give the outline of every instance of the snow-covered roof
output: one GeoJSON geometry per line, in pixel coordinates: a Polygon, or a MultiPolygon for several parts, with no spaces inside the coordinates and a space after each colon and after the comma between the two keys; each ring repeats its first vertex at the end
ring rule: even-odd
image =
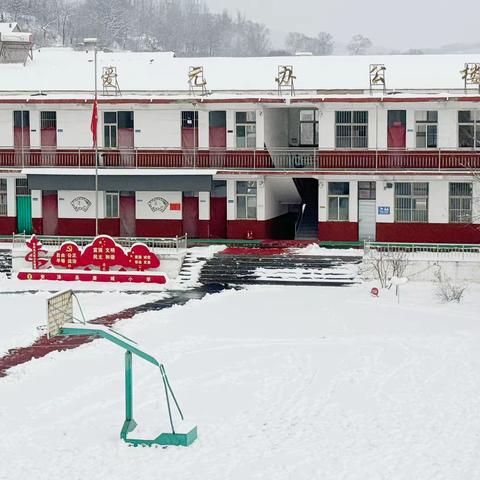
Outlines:
{"type": "MultiPolygon", "coordinates": [[[[187,75],[189,66],[203,66],[208,90],[241,92],[256,91],[276,91],[275,79],[279,65],[293,65],[296,90],[345,91],[353,93],[369,89],[369,64],[385,64],[387,88],[398,90],[452,90],[464,88],[460,72],[466,62],[480,62],[480,54],[454,55],[336,56],[309,56],[246,58],[176,58],[172,52],[116,52],[110,53],[98,52],[100,78],[103,66],[116,66],[119,85],[123,92],[175,92],[188,90],[187,75]]],[[[0,64],[0,91],[12,93],[25,91],[30,92],[82,92],[91,91],[93,87],[93,53],[62,48],[45,48],[34,52],[34,59],[24,66],[17,64],[0,64]]]]}
{"type": "Polygon", "coordinates": [[[0,34],[5,34],[17,31],[21,31],[20,30],[17,23],[15,22],[0,22],[0,34]]]}

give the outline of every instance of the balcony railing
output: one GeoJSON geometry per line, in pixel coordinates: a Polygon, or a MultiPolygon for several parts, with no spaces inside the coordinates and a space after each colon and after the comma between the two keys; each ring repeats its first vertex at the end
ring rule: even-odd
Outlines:
{"type": "MultiPolygon", "coordinates": [[[[120,150],[103,150],[99,150],[98,167],[103,168],[148,169],[152,168],[171,169],[210,169],[233,170],[301,170],[306,171],[345,170],[480,170],[480,151],[450,150],[348,150],[279,149],[271,150],[152,150],[142,149],[120,150]]],[[[52,168],[56,167],[83,168],[95,168],[95,151],[90,149],[26,150],[0,149],[0,168],[52,168]]]]}

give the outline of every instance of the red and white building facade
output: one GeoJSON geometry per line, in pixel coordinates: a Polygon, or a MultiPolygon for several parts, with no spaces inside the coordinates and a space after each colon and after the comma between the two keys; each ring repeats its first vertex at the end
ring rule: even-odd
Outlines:
{"type": "Polygon", "coordinates": [[[67,236],[94,235],[96,211],[99,218],[99,233],[132,237],[168,237],[186,234],[195,238],[262,239],[317,239],[323,241],[358,241],[480,243],[480,183],[474,174],[480,171],[480,95],[476,86],[465,87],[460,73],[465,63],[480,62],[480,55],[363,57],[314,57],[234,59],[179,59],[168,53],[99,53],[99,76],[107,65],[117,67],[119,92],[100,91],[98,103],[98,208],[95,208],[95,157],[90,130],[93,100],[93,53],[62,49],[46,49],[34,53],[34,59],[23,65],[0,64],[0,235],[26,230],[38,234],[67,236]],[[386,65],[386,88],[369,88],[369,64],[386,65]],[[190,92],[187,80],[190,65],[204,68],[206,94],[195,88],[190,92]],[[279,89],[275,81],[280,64],[294,67],[294,89],[279,89]]]}

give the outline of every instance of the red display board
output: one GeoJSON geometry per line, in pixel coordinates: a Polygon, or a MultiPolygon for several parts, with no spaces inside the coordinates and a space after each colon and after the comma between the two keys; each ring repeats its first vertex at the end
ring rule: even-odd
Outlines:
{"type": "Polygon", "coordinates": [[[141,243],[134,244],[130,249],[126,250],[112,238],[106,235],[96,237],[93,242],[82,249],[74,242],[65,242],[49,258],[46,250],[42,249],[42,244],[36,236],[32,236],[25,244],[31,251],[25,256],[25,260],[31,264],[31,269],[18,272],[18,278],[22,280],[48,280],[71,281],[150,283],[162,284],[166,283],[166,276],[158,272],[142,273],[149,270],[157,270],[160,266],[160,260],[155,252],[146,245],[141,243]]]}

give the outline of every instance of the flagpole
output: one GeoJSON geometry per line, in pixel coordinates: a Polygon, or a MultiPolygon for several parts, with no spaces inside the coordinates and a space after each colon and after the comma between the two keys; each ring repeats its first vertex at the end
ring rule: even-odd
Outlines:
{"type": "Polygon", "coordinates": [[[95,166],[95,236],[98,236],[99,230],[99,207],[98,176],[98,135],[98,77],[97,68],[98,70],[97,61],[97,38],[84,38],[84,43],[87,47],[92,46],[94,51],[94,103],[93,107],[91,128],[94,142],[95,166]]]}
{"type": "Polygon", "coordinates": [[[98,226],[98,213],[99,209],[98,204],[98,150],[98,106],[97,102],[98,98],[97,70],[97,45],[95,41],[94,48],[94,64],[95,86],[94,100],[97,111],[96,131],[95,152],[95,236],[98,236],[99,231],[98,226]]]}

